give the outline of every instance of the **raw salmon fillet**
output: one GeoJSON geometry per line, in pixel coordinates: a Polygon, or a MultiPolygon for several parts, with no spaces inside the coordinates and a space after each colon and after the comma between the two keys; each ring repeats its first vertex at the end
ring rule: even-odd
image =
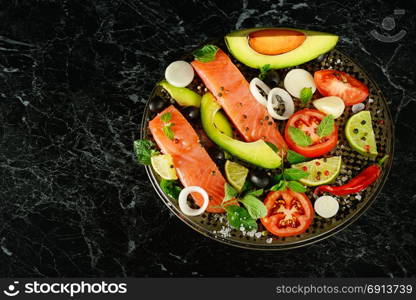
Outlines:
{"type": "Polygon", "coordinates": [[[268,113],[266,108],[256,100],[249,90],[249,84],[240,71],[223,51],[219,49],[214,60],[209,62],[201,62],[196,60],[192,62],[192,66],[203,81],[206,86],[216,98],[216,99],[245,140],[250,142],[262,139],[268,142],[275,144],[284,155],[287,150],[287,146],[276,126],[272,118],[268,113]]]}
{"type": "MultiPolygon", "coordinates": [[[[149,128],[156,142],[164,154],[170,154],[173,158],[174,165],[180,180],[185,187],[192,186],[198,186],[204,189],[208,194],[210,199],[207,212],[220,213],[225,211],[221,206],[222,201],[224,197],[224,189],[225,179],[214,162],[199,142],[199,138],[196,132],[184,117],[175,107],[171,105],[149,122],[149,128]],[[173,124],[170,128],[174,134],[174,140],[169,139],[164,133],[163,128],[165,124],[161,119],[161,116],[166,113],[171,113],[171,119],[169,122],[173,124]]],[[[201,195],[193,192],[192,196],[199,207],[203,204],[203,199],[201,195]]]]}

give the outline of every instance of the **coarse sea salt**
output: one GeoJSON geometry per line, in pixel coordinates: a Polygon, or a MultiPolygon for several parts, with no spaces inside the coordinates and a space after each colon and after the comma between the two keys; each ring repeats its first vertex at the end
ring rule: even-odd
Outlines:
{"type": "Polygon", "coordinates": [[[356,113],[365,109],[365,105],[363,103],[359,103],[352,106],[352,112],[355,113],[356,113]]]}

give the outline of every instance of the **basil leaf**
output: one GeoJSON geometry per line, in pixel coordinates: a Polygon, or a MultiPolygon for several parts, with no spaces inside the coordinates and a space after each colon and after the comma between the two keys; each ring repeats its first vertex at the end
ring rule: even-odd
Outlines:
{"type": "Polygon", "coordinates": [[[287,159],[290,164],[294,164],[304,162],[308,160],[307,158],[300,154],[295,152],[296,151],[288,150],[287,157],[287,159]]]}
{"type": "Polygon", "coordinates": [[[286,181],[282,180],[279,183],[271,187],[271,191],[282,191],[286,189],[286,181]]]}
{"type": "Polygon", "coordinates": [[[290,126],[289,129],[289,135],[292,140],[296,143],[296,145],[305,147],[310,145],[312,143],[311,138],[307,135],[301,130],[295,127],[290,126]]]}
{"type": "Polygon", "coordinates": [[[303,105],[307,104],[311,99],[313,94],[312,93],[312,89],[310,87],[306,87],[302,89],[300,93],[300,99],[303,105]]]}
{"type": "Polygon", "coordinates": [[[256,190],[248,191],[245,195],[245,196],[252,195],[250,196],[258,197],[262,195],[264,191],[263,189],[258,189],[260,190],[256,190]]]}
{"type": "Polygon", "coordinates": [[[334,118],[332,115],[328,115],[324,117],[320,123],[317,128],[317,134],[321,137],[325,137],[331,134],[334,130],[334,118]]]}
{"type": "Polygon", "coordinates": [[[226,183],[225,182],[224,189],[225,194],[223,202],[225,202],[231,200],[232,198],[236,198],[238,193],[230,184],[226,183]]]}
{"type": "Polygon", "coordinates": [[[134,150],[137,160],[140,164],[149,165],[151,164],[151,157],[159,153],[151,148],[155,145],[152,141],[144,139],[140,139],[142,140],[135,140],[133,146],[134,146],[134,150]]]}
{"type": "Polygon", "coordinates": [[[215,59],[215,56],[218,50],[218,47],[214,45],[206,45],[201,48],[196,50],[192,53],[194,56],[196,60],[203,62],[209,62],[215,59]]]}
{"type": "Polygon", "coordinates": [[[267,73],[271,68],[270,64],[265,64],[267,65],[263,65],[260,69],[259,79],[262,80],[266,79],[267,73]]]}
{"type": "Polygon", "coordinates": [[[235,205],[232,205],[225,207],[225,209],[227,213],[227,219],[231,227],[235,228],[236,229],[240,229],[241,227],[245,228],[245,230],[249,231],[253,230],[257,230],[257,225],[256,220],[253,219],[245,208],[235,205]]]}
{"type": "Polygon", "coordinates": [[[299,169],[293,168],[289,168],[291,169],[285,169],[283,175],[283,177],[287,180],[297,180],[308,177],[309,173],[299,169]]]}
{"type": "Polygon", "coordinates": [[[274,144],[266,141],[265,143],[274,150],[274,152],[278,153],[279,151],[278,147],[274,144]]]}
{"type": "Polygon", "coordinates": [[[168,180],[162,179],[160,182],[160,187],[164,193],[173,198],[177,200],[182,189],[176,184],[176,181],[172,180],[168,180]]]}
{"type": "Polygon", "coordinates": [[[167,113],[163,113],[161,116],[161,120],[166,123],[170,121],[172,117],[172,114],[169,112],[165,112],[167,113]]]}
{"type": "Polygon", "coordinates": [[[165,135],[166,136],[170,139],[173,140],[174,138],[174,134],[171,129],[170,126],[164,126],[162,129],[162,130],[165,135]]]}
{"type": "Polygon", "coordinates": [[[287,184],[288,188],[293,191],[296,192],[302,193],[306,192],[306,188],[300,183],[296,181],[289,181],[287,184]]]}
{"type": "Polygon", "coordinates": [[[264,217],[267,215],[267,209],[263,203],[263,202],[259,200],[259,199],[252,195],[247,195],[238,201],[240,202],[244,205],[248,212],[250,216],[254,219],[256,219],[264,217]]]}
{"type": "Polygon", "coordinates": [[[281,181],[283,177],[283,176],[282,172],[281,174],[278,174],[274,175],[273,180],[277,183],[281,181]]]}

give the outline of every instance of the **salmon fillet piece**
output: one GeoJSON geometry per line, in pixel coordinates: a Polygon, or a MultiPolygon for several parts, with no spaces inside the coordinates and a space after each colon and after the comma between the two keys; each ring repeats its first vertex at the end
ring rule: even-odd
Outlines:
{"type": "MultiPolygon", "coordinates": [[[[153,137],[163,153],[171,155],[179,178],[181,182],[185,187],[192,186],[198,186],[204,189],[208,194],[210,199],[208,207],[206,211],[213,213],[221,213],[225,211],[221,206],[224,196],[224,185],[226,181],[217,166],[200,143],[198,135],[193,128],[181,113],[172,105],[171,105],[149,122],[149,127],[153,137]],[[163,131],[165,123],[161,120],[161,116],[166,113],[171,113],[171,119],[169,122],[173,124],[170,128],[174,134],[174,139],[172,140],[167,137],[163,131]]],[[[198,206],[202,206],[203,202],[202,196],[197,193],[192,193],[192,197],[198,206]]]]}
{"type": "Polygon", "coordinates": [[[214,60],[209,62],[202,62],[195,60],[191,63],[193,67],[206,86],[216,98],[216,99],[230,119],[238,131],[246,141],[251,142],[261,139],[274,144],[278,147],[283,156],[287,150],[287,146],[285,141],[278,130],[277,125],[268,113],[266,108],[256,100],[249,90],[249,84],[241,72],[226,54],[220,49],[219,49],[214,60]]]}

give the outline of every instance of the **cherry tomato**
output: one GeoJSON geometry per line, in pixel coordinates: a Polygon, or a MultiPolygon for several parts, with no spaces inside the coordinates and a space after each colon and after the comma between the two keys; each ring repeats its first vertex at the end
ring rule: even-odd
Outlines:
{"type": "Polygon", "coordinates": [[[321,138],[316,132],[319,124],[326,115],[319,111],[314,109],[304,109],[297,112],[290,117],[286,125],[285,132],[285,139],[289,147],[296,152],[306,157],[315,157],[323,155],[330,151],[336,146],[338,139],[338,130],[336,125],[334,123],[334,128],[331,134],[321,138]],[[294,127],[302,131],[311,138],[312,143],[308,146],[298,146],[289,134],[289,127],[294,127]]]}
{"type": "Polygon", "coordinates": [[[306,231],[312,222],[314,215],[313,207],[307,196],[303,193],[299,193],[289,190],[284,191],[270,192],[264,201],[264,203],[268,211],[267,216],[261,219],[262,224],[264,225],[269,232],[277,236],[284,237],[298,235],[306,231]]]}
{"type": "Polygon", "coordinates": [[[369,92],[367,86],[352,76],[344,72],[339,71],[335,70],[321,70],[314,73],[314,80],[319,91],[323,96],[337,96],[341,98],[344,102],[346,106],[350,106],[359,103],[363,102],[368,96],[369,92]]]}

